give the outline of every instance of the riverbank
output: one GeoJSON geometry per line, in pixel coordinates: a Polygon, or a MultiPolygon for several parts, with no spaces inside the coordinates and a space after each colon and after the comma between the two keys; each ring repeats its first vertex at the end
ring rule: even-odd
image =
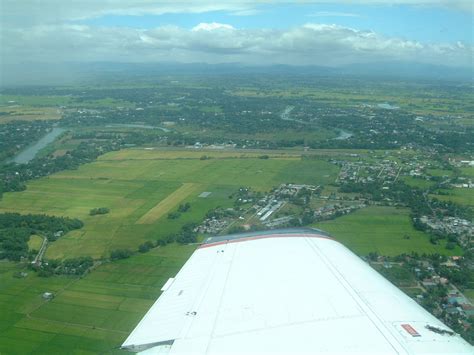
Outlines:
{"type": "Polygon", "coordinates": [[[13,162],[19,164],[25,164],[34,159],[40,150],[44,148],[55,140],[59,136],[66,131],[64,128],[54,127],[51,131],[46,134],[33,144],[27,147],[21,151],[19,153],[9,160],[9,162],[13,162]]]}

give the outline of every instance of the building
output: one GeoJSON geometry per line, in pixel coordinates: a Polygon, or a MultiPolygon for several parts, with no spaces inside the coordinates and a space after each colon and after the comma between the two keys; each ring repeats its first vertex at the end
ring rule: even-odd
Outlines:
{"type": "Polygon", "coordinates": [[[50,300],[54,298],[54,294],[50,292],[45,292],[42,294],[42,298],[46,300],[50,300]]]}
{"type": "Polygon", "coordinates": [[[322,231],[306,228],[247,233],[208,238],[194,253],[175,277],[169,280],[162,289],[163,293],[126,340],[121,348],[145,354],[344,354],[348,353],[371,354],[472,354],[474,349],[458,335],[416,303],[341,244],[322,231]]]}

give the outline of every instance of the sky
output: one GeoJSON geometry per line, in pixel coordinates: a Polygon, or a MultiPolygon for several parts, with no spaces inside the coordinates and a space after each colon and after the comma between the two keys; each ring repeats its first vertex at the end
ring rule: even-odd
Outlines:
{"type": "Polygon", "coordinates": [[[3,71],[8,71],[8,67],[20,64],[49,63],[126,62],[239,63],[251,65],[287,64],[294,65],[314,65],[335,67],[361,63],[410,62],[473,68],[474,30],[474,0],[364,0],[358,1],[342,0],[300,1],[196,0],[192,1],[110,0],[0,0],[0,62],[3,71]]]}

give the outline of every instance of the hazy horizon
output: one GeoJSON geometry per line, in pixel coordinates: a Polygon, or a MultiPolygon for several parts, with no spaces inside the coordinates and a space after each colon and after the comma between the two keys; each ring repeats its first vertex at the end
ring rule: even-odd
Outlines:
{"type": "Polygon", "coordinates": [[[463,0],[449,1],[437,0],[357,1],[308,1],[293,3],[282,1],[252,1],[240,0],[215,3],[210,1],[187,1],[176,3],[172,1],[68,1],[47,0],[39,2],[3,0],[1,6],[1,81],[5,86],[14,83],[16,76],[20,82],[27,81],[30,74],[32,81],[44,80],[50,74],[54,79],[55,73],[44,72],[44,68],[55,67],[64,71],[60,76],[67,77],[72,63],[89,65],[98,62],[121,63],[197,63],[216,64],[237,63],[247,66],[265,66],[278,65],[338,67],[372,63],[395,63],[442,66],[463,70],[473,68],[472,2],[463,0]]]}

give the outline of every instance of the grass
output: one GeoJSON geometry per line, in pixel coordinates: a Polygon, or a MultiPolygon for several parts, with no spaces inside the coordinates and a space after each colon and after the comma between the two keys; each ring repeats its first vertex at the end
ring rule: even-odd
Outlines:
{"type": "Polygon", "coordinates": [[[371,206],[334,220],[317,223],[316,226],[330,233],[338,240],[355,252],[360,255],[366,255],[371,252],[376,252],[382,255],[392,256],[414,252],[431,254],[436,253],[448,255],[461,255],[461,250],[458,246],[453,250],[449,250],[445,249],[444,245],[434,245],[429,242],[429,238],[426,233],[415,230],[410,221],[408,209],[399,209],[392,207],[387,207],[371,206]],[[403,238],[408,235],[409,239],[403,238]]]}
{"type": "Polygon", "coordinates": [[[389,268],[385,268],[382,264],[375,264],[377,265],[372,265],[377,271],[390,281],[399,287],[416,287],[417,283],[416,279],[413,273],[409,270],[399,265],[393,265],[389,268]]]}
{"type": "MultiPolygon", "coordinates": [[[[156,160],[179,159],[199,159],[204,156],[215,159],[223,159],[234,158],[238,159],[249,158],[257,158],[263,154],[262,152],[258,153],[239,150],[213,150],[209,149],[197,150],[185,149],[167,150],[148,148],[134,148],[119,151],[112,154],[107,154],[100,157],[99,160],[103,161],[124,160],[130,159],[133,160],[156,160]]],[[[271,158],[300,160],[300,155],[290,151],[269,151],[264,153],[271,158]]]]}
{"type": "Polygon", "coordinates": [[[423,85],[396,89],[391,85],[382,84],[376,88],[371,86],[364,88],[360,88],[355,92],[348,88],[310,87],[263,89],[259,87],[251,87],[247,88],[241,87],[233,91],[233,95],[246,97],[267,98],[265,97],[282,98],[303,98],[320,102],[340,106],[352,106],[369,103],[373,105],[388,102],[409,110],[417,114],[426,115],[430,114],[439,115],[452,114],[454,113],[464,115],[468,112],[470,108],[468,102],[472,102],[472,94],[468,93],[454,97],[444,97],[437,92],[431,90],[423,85]],[[421,89],[424,93],[424,98],[417,95],[421,89]]]}
{"type": "Polygon", "coordinates": [[[202,112],[211,113],[219,113],[223,112],[222,108],[219,106],[202,106],[198,109],[202,112]]]}
{"type": "Polygon", "coordinates": [[[32,235],[30,238],[29,242],[28,240],[28,246],[29,250],[34,250],[39,251],[43,242],[43,238],[37,235],[32,235]]]}
{"type": "Polygon", "coordinates": [[[109,98],[97,99],[79,100],[70,96],[44,95],[0,95],[0,108],[8,110],[13,107],[13,109],[23,108],[29,110],[35,108],[52,108],[60,106],[91,108],[111,107],[115,106],[128,107],[134,107],[134,104],[125,100],[109,98]]]}
{"type": "Polygon", "coordinates": [[[470,178],[474,178],[474,167],[462,167],[464,168],[460,168],[461,174],[463,176],[470,178]]]}
{"type": "Polygon", "coordinates": [[[184,183],[184,184],[157,204],[156,206],[151,209],[136,222],[139,224],[151,224],[155,222],[167,213],[171,211],[171,209],[186,198],[192,193],[200,189],[199,185],[191,183],[184,183]]]}
{"type": "Polygon", "coordinates": [[[52,107],[33,107],[11,106],[0,106],[0,113],[8,113],[8,115],[0,115],[0,124],[9,122],[15,120],[33,121],[34,120],[47,120],[54,119],[56,120],[61,118],[61,112],[59,109],[52,107]]]}
{"type": "Polygon", "coordinates": [[[0,106],[13,106],[18,107],[18,106],[31,108],[32,107],[51,107],[69,104],[72,100],[72,98],[68,96],[57,96],[49,95],[45,96],[27,95],[0,95],[0,106]]]}
{"type": "Polygon", "coordinates": [[[399,287],[402,291],[408,295],[409,297],[414,298],[418,295],[423,294],[423,289],[422,289],[418,287],[399,287]]]}
{"type": "Polygon", "coordinates": [[[228,130],[217,128],[211,130],[190,124],[186,124],[173,128],[183,134],[192,134],[196,137],[215,138],[220,138],[224,136],[229,139],[274,141],[301,140],[305,140],[309,142],[316,141],[320,141],[337,137],[337,131],[328,129],[312,124],[299,129],[293,128],[287,128],[283,130],[278,130],[270,129],[266,131],[253,132],[249,133],[241,132],[230,132],[228,130]]]}
{"type": "Polygon", "coordinates": [[[268,159],[259,159],[251,154],[240,157],[238,153],[220,152],[213,153],[213,159],[200,160],[202,153],[179,152],[163,151],[125,150],[104,155],[96,162],[84,165],[76,170],[66,171],[28,183],[26,192],[5,193],[0,203],[0,212],[41,213],[74,217],[83,220],[86,225],[80,230],[73,231],[48,246],[46,258],[66,258],[89,255],[95,258],[107,257],[111,250],[122,248],[136,249],[143,241],[159,239],[180,230],[183,224],[190,222],[200,222],[209,210],[218,207],[232,207],[233,201],[228,197],[242,186],[248,186],[256,190],[267,191],[274,186],[287,182],[317,184],[326,184],[334,180],[339,168],[323,160],[302,159],[292,155],[274,152],[275,157],[268,159]],[[191,203],[191,209],[175,220],[169,220],[165,214],[185,202],[191,203]],[[89,216],[89,210],[98,207],[109,207],[110,213],[103,215],[89,216]],[[207,198],[198,198],[199,194],[205,190],[213,193],[207,198]],[[183,195],[183,186],[194,186],[183,195]],[[149,159],[143,159],[145,154],[149,159]]]}
{"type": "Polygon", "coordinates": [[[463,294],[471,300],[471,302],[474,302],[474,289],[467,289],[463,291],[463,294]]]}
{"type": "Polygon", "coordinates": [[[402,179],[406,184],[413,187],[417,187],[422,189],[426,189],[434,185],[434,182],[432,181],[427,180],[419,178],[415,178],[410,176],[403,176],[402,179]]]}
{"type": "Polygon", "coordinates": [[[429,195],[443,201],[449,201],[463,205],[469,206],[470,207],[474,207],[474,189],[470,188],[455,188],[448,190],[441,190],[449,195],[429,195]]]}
{"type": "Polygon", "coordinates": [[[432,176],[442,177],[445,176],[452,176],[453,174],[454,173],[450,170],[438,169],[427,169],[427,173],[432,176]]]}
{"type": "Polygon", "coordinates": [[[128,259],[102,265],[83,278],[61,277],[41,278],[29,271],[27,278],[14,278],[13,274],[18,270],[19,265],[7,262],[0,262],[0,339],[0,354],[50,354],[54,353],[71,354],[112,354],[126,353],[117,349],[158,297],[162,286],[168,278],[174,276],[194,250],[194,246],[180,246],[174,244],[155,249],[145,254],[135,255],[128,259]],[[55,293],[55,298],[50,301],[43,300],[41,294],[46,291],[55,293]]]}

